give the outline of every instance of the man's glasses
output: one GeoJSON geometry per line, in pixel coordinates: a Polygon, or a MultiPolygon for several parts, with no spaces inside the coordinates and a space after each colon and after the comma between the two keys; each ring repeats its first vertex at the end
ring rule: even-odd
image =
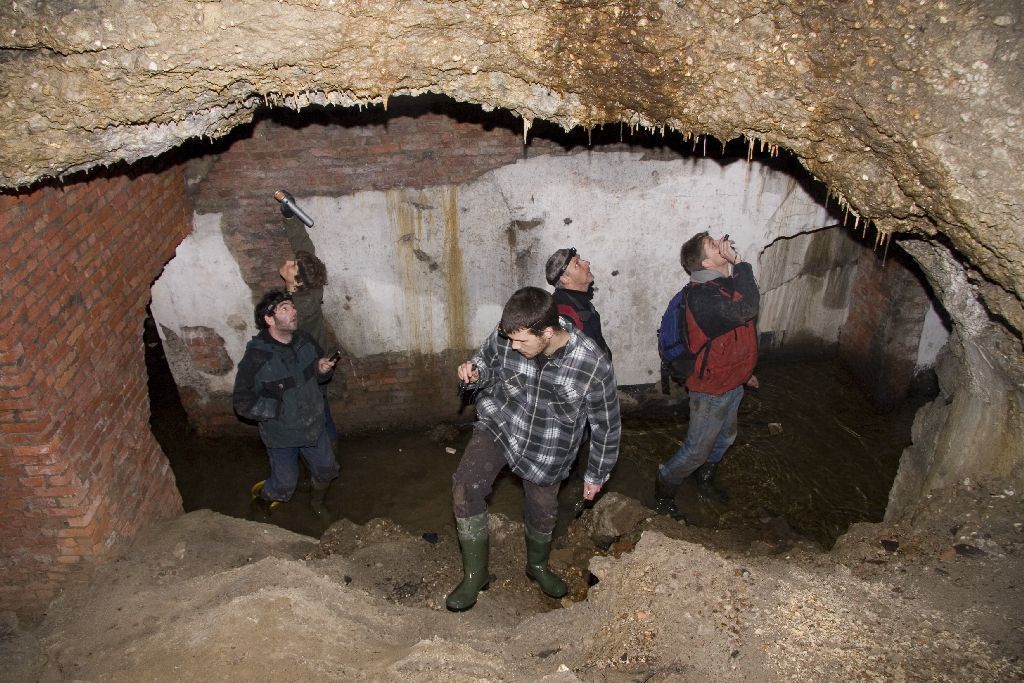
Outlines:
{"type": "Polygon", "coordinates": [[[562,277],[574,258],[577,256],[577,249],[571,246],[568,250],[565,261],[558,271],[555,280],[556,282],[562,277]]]}

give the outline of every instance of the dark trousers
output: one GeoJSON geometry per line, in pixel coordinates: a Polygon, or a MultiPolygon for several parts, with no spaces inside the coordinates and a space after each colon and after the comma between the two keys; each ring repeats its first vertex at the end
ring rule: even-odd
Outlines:
{"type": "Polygon", "coordinates": [[[338,434],[336,425],[328,402],[325,395],[324,405],[325,413],[325,428],[329,441],[332,443],[338,439],[338,434]]]}
{"type": "Polygon", "coordinates": [[[339,468],[334,456],[326,429],[321,429],[317,441],[311,445],[299,447],[267,447],[271,473],[264,486],[262,495],[270,500],[289,501],[296,487],[299,475],[299,461],[304,462],[310,473],[313,482],[318,483],[330,482],[338,476],[339,468]]]}
{"type": "MultiPolygon", "coordinates": [[[[453,477],[453,510],[456,518],[466,518],[487,512],[486,498],[492,493],[494,483],[502,469],[507,466],[505,458],[493,436],[486,429],[476,428],[453,477]]],[[[540,533],[547,534],[553,532],[557,519],[557,497],[561,482],[543,486],[523,480],[524,498],[524,520],[528,526],[540,533]]]]}

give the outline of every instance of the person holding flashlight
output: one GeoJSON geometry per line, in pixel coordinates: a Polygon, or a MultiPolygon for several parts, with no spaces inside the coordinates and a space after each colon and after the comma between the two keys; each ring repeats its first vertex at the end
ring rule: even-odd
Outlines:
{"type": "Polygon", "coordinates": [[[703,499],[722,500],[725,495],[712,484],[718,464],[737,437],[737,416],[745,385],[757,388],[757,380],[753,373],[757,358],[757,333],[755,321],[759,311],[760,294],[750,265],[741,259],[728,235],[714,240],[707,231],[696,234],[682,245],[680,258],[682,266],[690,276],[686,301],[687,338],[696,357],[694,369],[684,384],[688,391],[690,412],[687,434],[682,446],[658,468],[655,484],[655,507],[658,512],[679,519],[683,517],[675,502],[676,492],[685,478],[697,471],[698,489],[703,499]]]}

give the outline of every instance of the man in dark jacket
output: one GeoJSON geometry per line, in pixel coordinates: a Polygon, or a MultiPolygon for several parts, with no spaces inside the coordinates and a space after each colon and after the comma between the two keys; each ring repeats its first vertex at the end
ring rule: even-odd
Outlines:
{"type": "Polygon", "coordinates": [[[569,318],[575,326],[596,342],[611,360],[612,354],[603,336],[600,316],[592,303],[594,278],[590,266],[590,262],[580,258],[575,247],[555,251],[547,261],[545,271],[546,278],[549,284],[555,287],[554,297],[559,315],[569,318]]]}
{"type": "Polygon", "coordinates": [[[660,466],[656,476],[655,496],[657,510],[677,518],[682,517],[675,503],[675,495],[681,482],[698,469],[698,489],[707,497],[722,496],[711,484],[718,464],[737,436],[737,416],[745,385],[758,386],[753,373],[757,358],[757,336],[755,320],[759,310],[760,295],[750,264],[743,262],[727,235],[717,241],[703,231],[687,241],[681,249],[681,263],[691,278],[686,299],[686,322],[691,351],[696,352],[696,365],[686,382],[690,407],[689,425],[685,441],[669,460],[660,466]]]}
{"type": "Polygon", "coordinates": [[[311,507],[317,516],[328,516],[324,502],[329,484],[339,473],[325,426],[324,398],[319,384],[330,380],[336,359],[324,357],[321,349],[311,337],[298,329],[298,315],[290,295],[281,291],[271,291],[255,307],[254,317],[260,332],[249,342],[236,374],[233,397],[234,409],[240,416],[258,422],[260,436],[267,448],[271,471],[270,478],[255,485],[252,490],[254,514],[264,519],[278,503],[290,499],[295,489],[299,472],[298,462],[301,457],[310,472],[312,480],[311,507]]]}

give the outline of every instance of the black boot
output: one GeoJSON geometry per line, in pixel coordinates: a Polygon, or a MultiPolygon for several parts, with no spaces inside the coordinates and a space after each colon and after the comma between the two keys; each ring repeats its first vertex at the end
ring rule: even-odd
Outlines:
{"type": "Polygon", "coordinates": [[[716,504],[720,504],[728,502],[729,498],[727,494],[722,490],[716,487],[713,482],[717,471],[718,463],[704,463],[695,473],[698,495],[704,502],[716,504]]]}
{"type": "Polygon", "coordinates": [[[318,519],[329,520],[331,516],[325,502],[326,495],[331,482],[318,482],[311,479],[310,502],[310,507],[313,513],[318,519]]]}
{"type": "Polygon", "coordinates": [[[667,515],[678,521],[686,521],[683,512],[676,506],[675,497],[679,484],[670,484],[662,481],[660,474],[656,474],[655,487],[655,511],[659,514],[667,515]]]}

